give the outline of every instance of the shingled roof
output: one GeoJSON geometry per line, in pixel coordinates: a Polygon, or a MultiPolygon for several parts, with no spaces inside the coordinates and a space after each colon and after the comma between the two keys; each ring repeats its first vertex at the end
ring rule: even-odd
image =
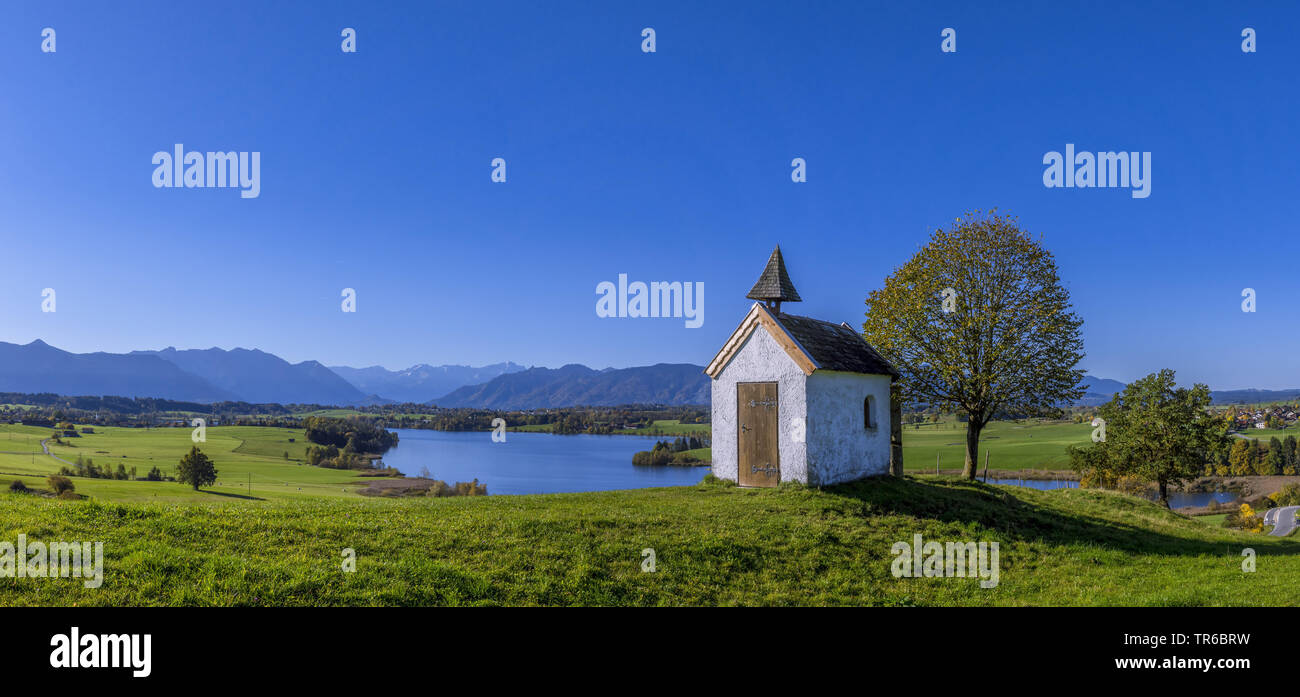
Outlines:
{"type": "Polygon", "coordinates": [[[737,328],[705,369],[705,373],[716,379],[757,328],[762,326],[808,376],[819,370],[850,372],[898,377],[898,371],[847,324],[837,324],[811,318],[776,312],[756,302],[737,328]]]}
{"type": "Polygon", "coordinates": [[[816,363],[819,369],[870,374],[885,374],[897,377],[899,372],[871,346],[860,334],[844,324],[837,324],[812,318],[782,313],[778,313],[773,317],[802,347],[816,363]]]}
{"type": "Polygon", "coordinates": [[[746,297],[753,300],[766,301],[800,302],[801,299],[789,277],[781,253],[779,244],[772,253],[762,274],[746,297]]]}

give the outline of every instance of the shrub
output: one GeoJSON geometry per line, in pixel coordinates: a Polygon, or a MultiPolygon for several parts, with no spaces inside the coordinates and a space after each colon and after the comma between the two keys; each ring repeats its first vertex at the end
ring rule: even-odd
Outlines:
{"type": "Polygon", "coordinates": [[[638,452],[633,455],[633,464],[637,466],[662,466],[670,463],[674,454],[672,450],[671,444],[660,440],[651,451],[644,451],[638,452]]]}
{"type": "Polygon", "coordinates": [[[733,487],[738,486],[736,482],[732,480],[717,477],[711,472],[703,477],[700,483],[701,485],[710,486],[733,487]]]}
{"type": "Polygon", "coordinates": [[[50,487],[56,494],[62,494],[66,492],[71,492],[75,491],[75,486],[71,480],[65,476],[55,475],[51,475],[47,480],[50,487]]]}
{"type": "Polygon", "coordinates": [[[29,493],[30,491],[21,480],[13,480],[9,486],[9,491],[15,493],[29,493]]]}
{"type": "Polygon", "coordinates": [[[1253,532],[1258,533],[1263,531],[1263,517],[1255,514],[1253,510],[1249,504],[1242,503],[1237,511],[1230,512],[1224,522],[1224,527],[1235,528],[1248,532],[1253,532]]]}
{"type": "Polygon", "coordinates": [[[472,482],[457,482],[453,485],[449,485],[445,482],[440,480],[434,480],[426,493],[427,496],[434,497],[469,496],[487,496],[487,486],[479,483],[476,477],[472,482]]]}
{"type": "Polygon", "coordinates": [[[1284,485],[1281,489],[1269,497],[1279,506],[1287,506],[1300,505],[1300,484],[1293,483],[1284,485]]]}
{"type": "Polygon", "coordinates": [[[457,482],[455,485],[456,495],[465,496],[487,496],[487,488],[485,484],[479,484],[477,477],[471,482],[457,482]]]}

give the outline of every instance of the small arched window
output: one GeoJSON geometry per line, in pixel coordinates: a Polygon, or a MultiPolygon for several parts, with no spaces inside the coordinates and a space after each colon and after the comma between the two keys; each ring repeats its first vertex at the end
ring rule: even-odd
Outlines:
{"type": "Polygon", "coordinates": [[[874,428],[874,423],[872,417],[873,398],[870,396],[864,397],[863,408],[863,417],[864,429],[870,429],[874,428]]]}

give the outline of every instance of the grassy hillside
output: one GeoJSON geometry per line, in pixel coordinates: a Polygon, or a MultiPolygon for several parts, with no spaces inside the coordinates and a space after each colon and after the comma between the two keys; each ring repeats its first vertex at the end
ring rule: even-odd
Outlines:
{"type": "MultiPolygon", "coordinates": [[[[219,476],[216,484],[198,493],[175,482],[155,482],[73,478],[78,493],[114,501],[206,502],[216,498],[299,499],[305,496],[356,496],[355,490],[367,483],[354,472],[319,468],[302,464],[307,443],[302,430],[259,427],[209,427],[200,449],[215,461],[219,476]]],[[[190,428],[139,429],[96,427],[95,433],[64,439],[63,446],[49,442],[51,454],[73,463],[80,456],[91,459],[98,466],[134,468],[141,478],[156,466],[166,475],[172,475],[179,460],[193,445],[190,428]]],[[[0,424],[0,474],[0,484],[7,487],[10,480],[20,479],[29,487],[44,488],[44,479],[66,465],[42,453],[40,441],[50,437],[51,429],[0,424]]]]}
{"type": "Polygon", "coordinates": [[[655,605],[660,604],[1071,605],[1295,605],[1295,580],[1300,577],[1300,542],[1224,530],[1176,515],[1134,497],[1080,490],[1039,491],[960,482],[950,478],[877,479],[821,490],[794,487],[771,490],[742,489],[718,484],[632,491],[462,499],[247,501],[184,506],[59,501],[0,492],[0,541],[25,533],[32,539],[105,541],[105,583],[99,590],[85,589],[77,579],[0,579],[0,604],[150,605],[155,604],[303,605],[532,604],[655,605]],[[1002,584],[984,591],[975,579],[909,579],[892,577],[890,547],[918,532],[931,541],[999,541],[1002,584]],[[1242,548],[1258,551],[1258,572],[1241,572],[1242,548]],[[357,573],[340,571],[342,549],[356,549],[357,573]],[[657,572],[641,572],[644,548],[655,549],[657,572]]]}

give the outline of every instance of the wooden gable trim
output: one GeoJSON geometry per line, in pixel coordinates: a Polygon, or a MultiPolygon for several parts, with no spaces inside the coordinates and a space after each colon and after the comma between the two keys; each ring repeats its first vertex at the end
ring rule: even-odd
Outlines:
{"type": "Polygon", "coordinates": [[[802,347],[771,314],[768,310],[761,305],[757,305],[760,315],[760,321],[778,343],[803,371],[807,375],[811,375],[818,367],[811,357],[802,347]]]}
{"type": "Polygon", "coordinates": [[[729,362],[758,324],[756,310],[759,306],[756,302],[748,314],[744,318],[706,368],[704,372],[712,379],[716,379],[725,366],[729,362]]]}
{"type": "Polygon", "coordinates": [[[706,368],[704,372],[712,379],[716,379],[756,328],[761,324],[806,375],[811,375],[818,367],[811,357],[772,315],[766,308],[756,302],[737,328],[706,368]]]}

